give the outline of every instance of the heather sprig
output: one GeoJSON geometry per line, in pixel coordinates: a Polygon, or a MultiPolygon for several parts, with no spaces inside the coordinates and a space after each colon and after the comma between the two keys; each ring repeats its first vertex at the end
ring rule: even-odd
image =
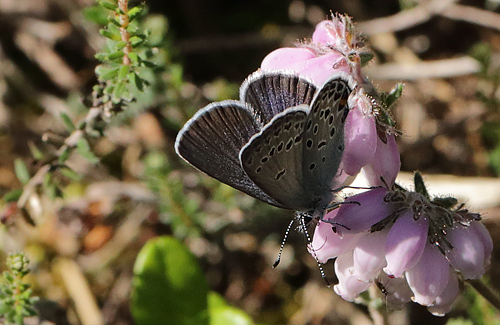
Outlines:
{"type": "Polygon", "coordinates": [[[0,285],[0,316],[4,318],[3,321],[7,324],[24,324],[24,318],[34,316],[37,314],[33,304],[38,301],[38,297],[32,296],[31,284],[24,282],[24,278],[30,271],[28,258],[22,253],[11,253],[7,259],[7,266],[8,270],[3,272],[2,277],[2,282],[0,285]]]}

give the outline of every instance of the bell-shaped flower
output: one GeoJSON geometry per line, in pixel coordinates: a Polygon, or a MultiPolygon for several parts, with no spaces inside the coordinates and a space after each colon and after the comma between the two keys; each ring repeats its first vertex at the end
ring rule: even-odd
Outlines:
{"type": "Polygon", "coordinates": [[[429,306],[433,305],[436,299],[443,291],[448,283],[450,275],[450,267],[448,262],[435,246],[427,244],[421,257],[416,265],[412,268],[406,271],[405,275],[409,285],[414,295],[412,299],[413,301],[425,306],[429,306]]]}
{"type": "Polygon", "coordinates": [[[393,277],[401,277],[403,273],[417,264],[421,257],[427,240],[428,222],[426,218],[422,216],[417,220],[414,220],[412,211],[408,211],[399,217],[389,231],[385,245],[385,256],[387,260],[387,267],[384,268],[384,272],[393,277]]]}
{"type": "Polygon", "coordinates": [[[415,176],[415,187],[420,192],[413,192],[394,185],[391,189],[380,187],[346,198],[341,207],[329,213],[318,223],[313,240],[313,245],[322,262],[335,257],[335,270],[340,283],[334,287],[336,293],[346,300],[352,301],[372,283],[376,283],[385,296],[389,308],[397,308],[410,300],[428,307],[433,314],[441,316],[448,312],[459,293],[458,278],[476,279],[483,275],[490,261],[493,245],[491,237],[485,227],[479,222],[480,218],[478,214],[470,212],[462,206],[454,208],[457,204],[456,199],[449,197],[430,198],[418,172],[415,176]]]}
{"type": "Polygon", "coordinates": [[[476,232],[468,227],[458,225],[450,230],[448,235],[450,243],[454,247],[447,254],[451,265],[456,269],[461,272],[465,279],[476,279],[482,276],[485,271],[485,246],[476,232]]]}
{"type": "Polygon", "coordinates": [[[374,186],[391,186],[395,181],[401,166],[400,154],[397,146],[394,134],[383,133],[383,138],[377,137],[376,149],[371,161],[364,165],[362,170],[364,175],[367,180],[369,185],[374,186]]]}
{"type": "Polygon", "coordinates": [[[326,216],[329,222],[336,226],[336,231],[340,234],[354,234],[362,232],[368,232],[372,226],[394,212],[396,208],[394,205],[388,202],[384,202],[384,199],[388,192],[388,190],[380,187],[346,198],[345,202],[341,205],[334,217],[332,212],[326,216]]]}
{"type": "Polygon", "coordinates": [[[362,292],[368,289],[373,283],[362,281],[354,274],[354,262],[352,252],[348,252],[341,255],[336,259],[335,264],[335,270],[339,283],[334,286],[334,291],[346,301],[352,301],[362,292]]]}

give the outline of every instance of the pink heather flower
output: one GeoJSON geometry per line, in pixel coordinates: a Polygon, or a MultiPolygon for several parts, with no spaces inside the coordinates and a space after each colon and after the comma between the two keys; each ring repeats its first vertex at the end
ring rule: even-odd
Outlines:
{"type": "Polygon", "coordinates": [[[415,175],[415,187],[421,192],[412,192],[393,185],[392,189],[377,188],[349,197],[341,207],[329,213],[318,223],[312,242],[312,248],[322,263],[336,257],[335,268],[339,282],[334,288],[336,293],[348,301],[352,301],[372,283],[376,283],[384,294],[389,308],[398,308],[410,300],[428,307],[431,313],[441,316],[448,312],[459,293],[458,276],[464,279],[476,279],[482,276],[489,265],[493,246],[491,237],[485,227],[481,224],[479,215],[468,211],[461,206],[455,207],[457,203],[453,198],[437,198],[431,199],[428,195],[420,175],[415,175]]]}

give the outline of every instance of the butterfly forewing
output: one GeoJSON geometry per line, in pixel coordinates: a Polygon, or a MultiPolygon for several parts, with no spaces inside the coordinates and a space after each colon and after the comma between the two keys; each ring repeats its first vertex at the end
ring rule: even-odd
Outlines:
{"type": "Polygon", "coordinates": [[[243,168],[256,185],[281,204],[284,208],[302,210],[308,208],[308,199],[304,192],[303,182],[302,153],[303,141],[302,137],[309,106],[303,105],[291,108],[277,115],[265,126],[261,132],[253,136],[247,145],[241,150],[240,157],[243,168]]]}
{"type": "Polygon", "coordinates": [[[353,80],[343,74],[330,78],[319,91],[313,100],[305,125],[304,134],[304,143],[303,162],[304,186],[307,192],[314,196],[310,199],[316,204],[321,205],[325,205],[329,204],[333,196],[332,189],[336,185],[331,183],[338,170],[344,149],[344,125],[349,109],[347,105],[348,98],[353,88],[353,80]]]}
{"type": "Polygon", "coordinates": [[[280,71],[271,72],[259,71],[253,74],[245,80],[240,89],[240,99],[245,102],[249,103],[256,115],[258,122],[263,126],[270,122],[272,118],[286,109],[303,104],[310,104],[316,90],[316,86],[310,81],[290,72],[280,71]]]}
{"type": "Polygon", "coordinates": [[[192,165],[209,175],[228,185],[270,204],[281,207],[279,203],[256,186],[243,170],[239,158],[239,153],[241,149],[259,129],[249,108],[245,106],[240,102],[229,100],[211,104],[198,112],[183,128],[178,134],[175,147],[178,154],[192,165]]]}

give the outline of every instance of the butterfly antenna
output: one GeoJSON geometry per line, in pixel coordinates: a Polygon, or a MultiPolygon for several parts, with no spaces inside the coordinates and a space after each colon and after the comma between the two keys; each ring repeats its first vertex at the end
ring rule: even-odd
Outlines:
{"type": "Polygon", "coordinates": [[[312,253],[314,257],[320,271],[322,277],[328,287],[332,287],[326,276],[322,266],[319,260],[312,244],[312,241],[308,233],[306,226],[305,219],[303,215],[302,214],[299,218],[300,221],[300,225],[304,231],[305,235],[306,238],[308,243],[311,248],[312,253]]]}
{"type": "Polygon", "coordinates": [[[290,222],[287,228],[281,244],[278,256],[276,260],[273,265],[273,268],[275,268],[279,265],[281,258],[282,253],[291,228],[295,220],[295,218],[293,218],[290,222]]]}

